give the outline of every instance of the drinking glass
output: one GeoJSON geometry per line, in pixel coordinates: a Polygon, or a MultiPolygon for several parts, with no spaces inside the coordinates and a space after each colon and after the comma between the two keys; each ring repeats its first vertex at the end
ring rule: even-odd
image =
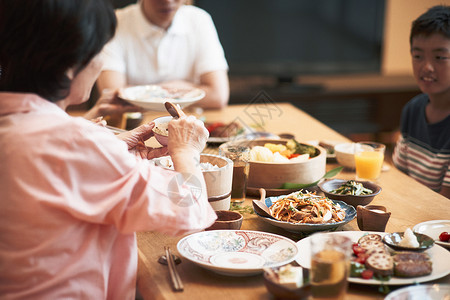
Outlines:
{"type": "Polygon", "coordinates": [[[355,156],[356,180],[377,181],[381,172],[382,167],[384,158],[385,146],[384,144],[373,142],[358,142],[355,146],[355,156]]]}
{"type": "Polygon", "coordinates": [[[311,236],[311,262],[310,281],[311,285],[312,299],[317,300],[333,299],[340,300],[344,299],[347,290],[348,282],[347,280],[349,272],[349,262],[351,254],[351,247],[352,243],[351,239],[342,235],[322,233],[316,233],[311,236]]]}
{"type": "Polygon", "coordinates": [[[233,204],[240,204],[244,202],[247,185],[249,171],[250,151],[249,147],[242,146],[236,145],[238,146],[219,146],[219,154],[228,158],[233,161],[233,177],[232,181],[231,202],[233,204]]]}

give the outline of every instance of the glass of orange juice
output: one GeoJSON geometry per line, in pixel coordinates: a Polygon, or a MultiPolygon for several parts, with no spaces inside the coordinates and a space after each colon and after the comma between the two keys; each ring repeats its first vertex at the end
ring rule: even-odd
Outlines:
{"type": "Polygon", "coordinates": [[[355,146],[355,160],[356,176],[357,180],[377,181],[380,175],[384,159],[385,148],[386,148],[384,144],[373,142],[358,142],[355,146]]]}

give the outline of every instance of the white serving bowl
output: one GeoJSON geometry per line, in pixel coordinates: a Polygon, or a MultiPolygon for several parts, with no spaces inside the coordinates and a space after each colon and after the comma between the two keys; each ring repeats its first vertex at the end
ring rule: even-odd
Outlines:
{"type": "Polygon", "coordinates": [[[334,148],[336,159],[338,163],[346,168],[351,169],[355,169],[355,162],[354,155],[355,151],[356,143],[342,143],[334,146],[334,148]]]}

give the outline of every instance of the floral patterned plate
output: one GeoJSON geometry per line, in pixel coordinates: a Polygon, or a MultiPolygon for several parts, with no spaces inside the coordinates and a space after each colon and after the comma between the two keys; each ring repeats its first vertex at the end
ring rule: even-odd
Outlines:
{"type": "Polygon", "coordinates": [[[196,233],[185,237],[178,242],[177,249],[182,256],[200,266],[220,274],[235,276],[244,276],[258,274],[263,272],[263,268],[278,267],[289,263],[293,261],[297,255],[298,250],[295,242],[285,237],[269,233],[256,231],[238,230],[215,230],[196,233]]]}

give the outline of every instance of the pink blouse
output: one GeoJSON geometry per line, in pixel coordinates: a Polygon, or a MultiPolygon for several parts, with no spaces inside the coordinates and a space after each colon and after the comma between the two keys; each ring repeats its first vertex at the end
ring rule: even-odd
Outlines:
{"type": "Polygon", "coordinates": [[[157,167],[147,160],[142,160],[129,153],[126,145],[107,130],[82,118],[73,118],[54,104],[32,94],[0,93],[0,272],[0,299],[134,299],[137,267],[137,251],[135,231],[153,230],[169,234],[178,235],[199,231],[212,224],[216,216],[208,202],[206,192],[198,193],[183,185],[177,186],[179,194],[170,193],[168,187],[178,173],[157,167]],[[176,195],[190,196],[194,200],[192,205],[176,205],[181,197],[176,195]]]}

